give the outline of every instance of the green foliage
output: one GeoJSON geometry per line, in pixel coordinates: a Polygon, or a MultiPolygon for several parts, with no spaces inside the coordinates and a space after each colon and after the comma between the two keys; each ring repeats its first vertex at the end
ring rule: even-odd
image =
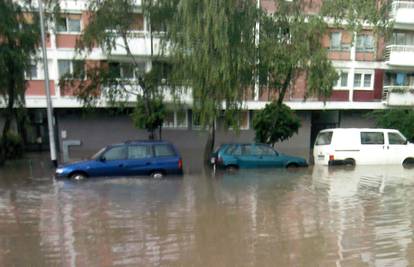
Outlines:
{"type": "Polygon", "coordinates": [[[378,110],[374,111],[368,114],[376,120],[376,124],[378,127],[385,128],[397,129],[406,137],[410,140],[414,140],[414,109],[388,109],[386,110],[378,110]]]}
{"type": "Polygon", "coordinates": [[[131,116],[133,120],[134,124],[137,128],[146,129],[150,132],[153,132],[161,126],[162,126],[166,113],[165,106],[161,98],[156,99],[156,97],[149,102],[143,101],[142,97],[138,97],[134,110],[131,116]]]}
{"type": "Polygon", "coordinates": [[[200,114],[200,122],[202,126],[210,126],[221,113],[224,108],[226,114],[239,109],[247,88],[254,84],[252,72],[255,62],[254,27],[258,15],[254,1],[244,0],[213,1],[209,0],[183,0],[177,5],[174,18],[170,19],[166,39],[176,75],[185,88],[191,89],[194,109],[196,113],[200,114]]]}
{"type": "Polygon", "coordinates": [[[266,105],[264,109],[260,111],[254,116],[253,123],[253,127],[256,133],[256,141],[262,143],[273,145],[277,142],[285,140],[293,136],[294,133],[297,133],[301,125],[300,120],[292,110],[287,106],[283,104],[278,104],[277,102],[273,102],[266,105]]]}
{"type": "Polygon", "coordinates": [[[21,158],[23,155],[24,150],[24,146],[23,141],[20,136],[14,133],[10,132],[8,132],[8,133],[0,138],[0,163],[4,161],[5,160],[11,160],[21,158]]]}

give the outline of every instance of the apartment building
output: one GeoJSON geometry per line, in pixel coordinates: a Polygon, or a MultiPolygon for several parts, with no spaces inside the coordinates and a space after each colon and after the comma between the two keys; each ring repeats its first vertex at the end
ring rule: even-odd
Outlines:
{"type": "MultiPolygon", "coordinates": [[[[320,99],[312,98],[303,101],[306,85],[306,77],[300,77],[290,87],[284,102],[295,110],[302,120],[302,126],[298,134],[289,140],[277,146],[280,150],[307,157],[316,134],[321,129],[329,127],[368,127],[374,125],[373,121],[364,115],[369,111],[397,106],[410,106],[414,104],[414,15],[414,1],[393,1],[391,15],[395,25],[391,40],[384,40],[375,36],[369,26],[357,34],[332,26],[322,41],[340,77],[329,100],[325,102],[320,99]]],[[[77,60],[75,50],[76,42],[88,21],[85,0],[69,1],[61,1],[62,16],[56,23],[56,31],[48,32],[47,44],[50,84],[60,151],[69,146],[71,158],[78,158],[91,153],[104,145],[131,139],[147,138],[147,132],[135,129],[130,118],[124,114],[115,113],[103,104],[94,113],[85,113],[80,102],[74,96],[71,88],[59,88],[59,78],[68,73],[75,73],[86,65],[108,62],[119,70],[120,78],[132,78],[138,73],[131,70],[125,50],[120,46],[109,54],[99,47],[95,47],[85,62],[77,60]]],[[[26,138],[33,148],[47,149],[48,143],[43,67],[40,61],[33,64],[28,74],[28,87],[26,97],[26,102],[33,124],[26,138]]],[[[200,152],[206,140],[206,133],[201,130],[189,104],[184,106],[179,110],[173,109],[167,114],[162,137],[177,144],[185,156],[200,152]]],[[[255,135],[250,123],[255,111],[263,108],[272,98],[271,92],[260,90],[245,101],[240,132],[219,130],[217,136],[217,143],[233,140],[252,141],[255,135]]],[[[148,19],[139,12],[137,12],[132,30],[135,34],[131,44],[132,52],[139,59],[142,72],[150,69],[152,64],[150,58],[151,50],[157,52],[160,45],[159,38],[150,38],[148,19]]],[[[271,0],[260,0],[261,8],[271,12],[275,7],[271,0]]],[[[306,12],[318,12],[321,1],[312,1],[306,12]]]]}

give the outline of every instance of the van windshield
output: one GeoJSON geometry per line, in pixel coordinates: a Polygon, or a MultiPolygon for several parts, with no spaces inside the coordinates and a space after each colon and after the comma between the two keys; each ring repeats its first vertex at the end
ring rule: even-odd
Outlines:
{"type": "Polygon", "coordinates": [[[331,143],[333,132],[331,131],[329,132],[325,132],[319,133],[316,140],[315,145],[330,145],[331,143]]]}

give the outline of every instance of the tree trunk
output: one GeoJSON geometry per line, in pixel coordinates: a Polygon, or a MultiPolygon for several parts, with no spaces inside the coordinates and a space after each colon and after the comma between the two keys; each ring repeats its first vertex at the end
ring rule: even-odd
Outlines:
{"type": "Polygon", "coordinates": [[[287,90],[289,86],[291,79],[292,79],[292,75],[293,71],[292,67],[290,67],[286,76],[285,80],[281,89],[280,92],[278,99],[278,102],[277,102],[279,106],[282,104],[287,90]]]}
{"type": "Polygon", "coordinates": [[[215,144],[215,130],[216,132],[215,122],[213,121],[212,125],[209,131],[209,133],[205,147],[204,152],[204,162],[207,163],[210,158],[212,152],[213,152],[215,144]]]}
{"type": "Polygon", "coordinates": [[[159,126],[159,140],[162,140],[162,126],[159,126]]]}

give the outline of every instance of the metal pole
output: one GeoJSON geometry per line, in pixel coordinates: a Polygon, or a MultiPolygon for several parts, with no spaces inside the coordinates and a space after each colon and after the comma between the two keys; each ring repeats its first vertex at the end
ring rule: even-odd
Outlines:
{"type": "Polygon", "coordinates": [[[44,29],[44,24],[43,5],[42,0],[38,0],[39,9],[40,23],[41,32],[42,52],[43,56],[44,74],[45,86],[46,92],[47,110],[48,128],[49,136],[50,154],[52,163],[54,167],[57,167],[57,162],[56,149],[54,129],[53,118],[53,110],[49,84],[48,60],[47,58],[46,43],[44,29]]]}

